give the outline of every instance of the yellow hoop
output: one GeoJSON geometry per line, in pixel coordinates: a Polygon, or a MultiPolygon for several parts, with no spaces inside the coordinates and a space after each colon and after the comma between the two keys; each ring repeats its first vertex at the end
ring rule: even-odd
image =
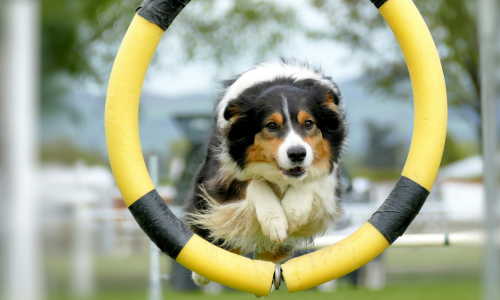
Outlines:
{"type": "MultiPolygon", "coordinates": [[[[117,55],[110,78],[106,102],[105,122],[108,151],[111,165],[117,184],[127,205],[142,228],[161,250],[186,267],[209,279],[239,290],[263,296],[269,295],[276,266],[271,262],[255,261],[231,253],[215,246],[195,235],[173,215],[158,195],[147,171],[140,145],[138,122],[138,111],[142,85],[148,66],[163,33],[188,1],[173,0],[169,1],[146,0],[139,8],[125,36],[117,55]]],[[[289,292],[297,292],[340,277],[362,266],[383,252],[409,225],[422,206],[432,186],[438,171],[444,146],[447,118],[446,86],[438,54],[428,29],[412,0],[372,0],[393,31],[401,47],[409,69],[414,93],[415,108],[414,131],[410,151],[400,180],[387,200],[368,222],[352,235],[336,244],[310,254],[290,260],[281,266],[289,292]],[[398,217],[390,213],[398,209],[398,217]]]]}

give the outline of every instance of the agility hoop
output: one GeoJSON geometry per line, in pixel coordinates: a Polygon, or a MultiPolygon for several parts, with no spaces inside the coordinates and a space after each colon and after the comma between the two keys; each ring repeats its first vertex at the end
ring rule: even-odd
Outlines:
{"type": "Polygon", "coordinates": [[[361,267],[379,255],[403,234],[423,206],[437,175],[442,155],[446,133],[447,115],[446,87],[438,53],[426,24],[411,0],[372,0],[392,30],[403,52],[411,78],[415,108],[413,136],[409,153],[402,175],[386,201],[360,229],[340,242],[320,250],[288,261],[280,266],[273,263],[248,259],[219,248],[196,235],[172,213],[156,191],[148,173],[143,157],[139,137],[138,114],[141,90],[145,75],[151,59],[164,32],[190,0],[145,0],[138,9],[118,51],[110,77],[106,99],[105,120],[106,138],[110,162],[115,179],[125,202],[141,228],[160,249],[185,267],[211,280],[232,288],[262,296],[268,296],[273,282],[278,286],[283,277],[290,293],[307,289],[343,276],[361,267]]]}

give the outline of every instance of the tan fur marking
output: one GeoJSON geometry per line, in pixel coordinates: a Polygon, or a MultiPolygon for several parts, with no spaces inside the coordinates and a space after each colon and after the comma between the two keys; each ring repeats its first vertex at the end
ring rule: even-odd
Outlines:
{"type": "Polygon", "coordinates": [[[266,122],[267,123],[271,121],[274,121],[278,126],[282,126],[283,124],[283,117],[280,113],[276,112],[270,116],[266,122]]]}
{"type": "Polygon", "coordinates": [[[297,120],[299,124],[303,124],[306,120],[310,119],[311,120],[313,119],[311,115],[310,115],[306,112],[302,110],[301,109],[297,115],[297,120]]]}
{"type": "Polygon", "coordinates": [[[242,115],[240,114],[235,114],[234,116],[233,114],[229,121],[229,127],[233,125],[238,119],[242,117],[242,115]]]}
{"type": "Polygon", "coordinates": [[[229,110],[231,114],[231,118],[238,115],[240,113],[239,110],[239,106],[231,106],[227,109],[229,110]]]}
{"type": "Polygon", "coordinates": [[[328,93],[326,97],[326,100],[324,104],[322,104],[328,107],[328,108],[337,113],[339,113],[337,105],[335,103],[334,98],[332,94],[328,93]]]}
{"type": "Polygon", "coordinates": [[[237,247],[239,248],[230,249],[229,251],[232,253],[243,256],[244,255],[247,253],[245,252],[240,248],[242,247],[237,247]]]}
{"type": "MultiPolygon", "coordinates": [[[[276,163],[275,158],[280,145],[283,143],[283,139],[278,139],[275,135],[264,130],[255,136],[255,140],[253,145],[247,149],[247,163],[266,162],[275,165],[276,163]]],[[[266,123],[273,121],[280,127],[283,126],[284,119],[282,115],[278,111],[269,117],[266,121],[266,123]]]]}
{"type": "Polygon", "coordinates": [[[281,247],[275,251],[265,251],[257,253],[256,252],[255,258],[259,260],[269,261],[275,263],[279,263],[291,257],[292,252],[290,248],[288,247],[281,247]]]}
{"type": "Polygon", "coordinates": [[[339,113],[337,105],[333,104],[335,103],[330,103],[328,104],[323,104],[326,106],[331,110],[337,113],[339,113]]]}
{"type": "Polygon", "coordinates": [[[322,134],[318,132],[316,134],[304,137],[304,141],[306,142],[312,147],[315,157],[313,162],[313,166],[325,168],[329,168],[332,157],[331,149],[328,141],[322,138],[322,134]]]}
{"type": "Polygon", "coordinates": [[[264,132],[261,132],[255,136],[255,140],[253,145],[247,149],[247,163],[264,162],[270,163],[276,165],[275,159],[278,150],[280,146],[283,143],[283,139],[279,139],[264,132]]]}

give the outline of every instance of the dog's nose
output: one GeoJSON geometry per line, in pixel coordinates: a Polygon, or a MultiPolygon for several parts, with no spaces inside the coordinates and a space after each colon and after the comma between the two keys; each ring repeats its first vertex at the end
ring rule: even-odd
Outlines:
{"type": "Polygon", "coordinates": [[[306,155],[306,149],[303,147],[299,146],[295,146],[288,149],[287,154],[289,158],[292,162],[302,162],[304,159],[306,155]]]}

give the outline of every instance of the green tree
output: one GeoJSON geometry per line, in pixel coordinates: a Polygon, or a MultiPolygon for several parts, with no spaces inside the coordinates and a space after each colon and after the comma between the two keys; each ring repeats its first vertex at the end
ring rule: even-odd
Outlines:
{"type": "MultiPolygon", "coordinates": [[[[330,20],[331,26],[324,31],[315,33],[315,38],[327,38],[342,42],[350,46],[355,52],[365,54],[365,76],[362,80],[373,90],[395,99],[411,99],[411,93],[409,74],[403,57],[398,45],[389,28],[376,8],[367,0],[344,0],[340,1],[310,0],[313,6],[330,20]]],[[[466,0],[413,0],[427,23],[435,42],[441,59],[447,85],[448,101],[450,107],[457,110],[474,128],[478,139],[480,139],[480,121],[481,117],[480,101],[479,62],[475,2],[466,0]]]]}
{"type": "Polygon", "coordinates": [[[41,107],[43,116],[51,116],[55,113],[67,112],[69,108],[61,101],[61,97],[67,90],[68,83],[73,79],[85,74],[91,74],[90,59],[87,55],[87,49],[92,42],[100,38],[103,32],[112,25],[115,19],[110,19],[107,25],[94,26],[91,32],[85,35],[83,25],[94,23],[98,19],[100,14],[104,13],[117,0],[90,0],[86,1],[72,0],[42,0],[41,32],[42,36],[42,61],[41,67],[42,83],[42,90],[41,107]]]}
{"type": "MultiPolygon", "coordinates": [[[[42,7],[41,22],[42,45],[41,74],[42,81],[41,96],[42,128],[58,115],[70,115],[73,120],[78,120],[79,116],[77,109],[65,98],[73,89],[89,82],[98,83],[102,88],[107,81],[117,50],[137,7],[143,0],[41,0],[42,7]]],[[[296,28],[298,23],[294,10],[287,6],[264,0],[235,0],[223,1],[198,0],[190,3],[177,18],[163,38],[162,45],[158,52],[162,52],[171,45],[177,45],[168,53],[180,53],[181,61],[169,63],[169,70],[175,73],[175,67],[179,68],[185,63],[196,60],[211,61],[216,67],[231,66],[239,57],[248,56],[259,59],[280,45],[287,33],[296,28]]],[[[42,141],[41,158],[46,161],[59,159],[60,162],[71,163],[79,158],[86,159],[94,154],[79,148],[70,140],[54,142],[53,137],[48,141],[42,141]],[[62,154],[53,147],[54,144],[64,150],[62,154]],[[52,150],[57,155],[49,155],[52,150]]],[[[158,60],[153,60],[152,64],[159,64],[158,60]]]]}
{"type": "MultiPolygon", "coordinates": [[[[122,0],[42,0],[42,114],[49,115],[59,112],[67,112],[69,108],[61,100],[60,96],[65,94],[74,83],[83,77],[92,78],[101,83],[107,80],[114,57],[135,9],[142,1],[122,0]]],[[[192,1],[173,23],[165,38],[180,45],[180,52],[183,53],[184,62],[199,59],[207,60],[215,63],[219,67],[229,63],[237,57],[250,56],[261,57],[282,43],[287,32],[296,28],[298,23],[294,10],[289,7],[262,0],[209,1],[192,1]]]]}
{"type": "Polygon", "coordinates": [[[441,163],[441,166],[444,166],[454,162],[465,158],[478,152],[477,145],[472,144],[467,142],[461,141],[456,140],[453,136],[448,133],[446,136],[445,146],[441,163]]]}

